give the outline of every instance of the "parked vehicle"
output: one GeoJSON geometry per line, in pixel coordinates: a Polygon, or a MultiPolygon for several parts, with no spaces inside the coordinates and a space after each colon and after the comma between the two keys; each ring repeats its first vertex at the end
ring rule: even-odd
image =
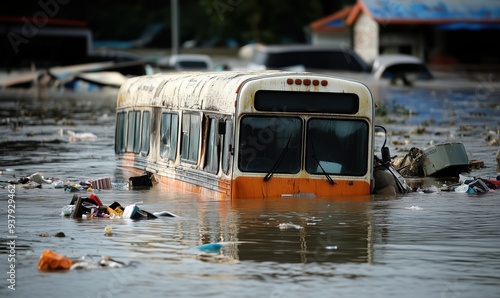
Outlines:
{"type": "Polygon", "coordinates": [[[434,77],[430,70],[424,62],[416,56],[400,54],[383,54],[376,58],[373,64],[371,72],[375,80],[389,80],[393,85],[401,83],[408,86],[413,84],[416,81],[422,81],[432,80],[434,77]]]}
{"type": "Polygon", "coordinates": [[[269,46],[259,45],[254,48],[252,61],[248,67],[252,69],[273,69],[303,71],[317,70],[340,71],[363,72],[369,72],[369,67],[364,60],[360,57],[351,49],[346,47],[326,46],[304,45],[273,45],[269,46]]]}
{"type": "Polygon", "coordinates": [[[141,173],[152,172],[166,185],[200,193],[207,197],[222,199],[264,198],[277,197],[323,197],[367,195],[373,190],[374,106],[372,95],[366,86],[360,83],[327,75],[268,70],[264,71],[174,72],[129,78],[120,88],[117,103],[115,150],[119,166],[141,173]]]}
{"type": "Polygon", "coordinates": [[[160,69],[164,68],[180,71],[210,71],[214,69],[214,65],[212,60],[209,55],[201,54],[177,54],[160,60],[158,63],[160,69]]]}

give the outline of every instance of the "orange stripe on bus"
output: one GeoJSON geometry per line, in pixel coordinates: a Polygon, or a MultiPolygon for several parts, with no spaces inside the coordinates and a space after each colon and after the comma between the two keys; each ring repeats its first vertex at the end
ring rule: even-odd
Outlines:
{"type": "Polygon", "coordinates": [[[233,182],[233,186],[232,199],[251,198],[278,197],[301,194],[314,194],[315,197],[332,197],[343,196],[370,195],[370,184],[363,181],[355,181],[337,180],[334,185],[330,184],[327,180],[318,179],[296,178],[288,178],[272,177],[269,181],[265,182],[262,177],[238,177],[233,182]]]}

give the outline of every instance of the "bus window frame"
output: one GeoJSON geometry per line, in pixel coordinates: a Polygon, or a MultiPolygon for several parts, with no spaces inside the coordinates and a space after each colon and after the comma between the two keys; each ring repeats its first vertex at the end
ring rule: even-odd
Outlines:
{"type": "Polygon", "coordinates": [[[223,135],[222,145],[221,164],[221,168],[224,174],[228,174],[230,170],[232,156],[233,156],[234,141],[233,132],[234,124],[232,119],[224,119],[225,125],[225,131],[223,135]]]}
{"type": "Polygon", "coordinates": [[[197,165],[200,157],[200,146],[202,143],[202,129],[203,117],[200,112],[184,111],[182,114],[180,136],[180,157],[182,162],[197,165]],[[193,145],[193,141],[195,142],[193,145]]]}
{"type": "Polygon", "coordinates": [[[178,141],[178,137],[179,119],[179,115],[177,112],[167,111],[162,111],[160,119],[160,157],[171,161],[175,161],[177,156],[178,141]],[[165,131],[163,130],[168,130],[168,139],[165,139],[164,135],[165,131]],[[164,125],[165,119],[168,119],[168,126],[164,125]],[[168,140],[165,144],[164,140],[168,140]],[[169,150],[165,150],[166,147],[169,150]]]}
{"type": "Polygon", "coordinates": [[[127,116],[127,138],[126,147],[125,151],[127,152],[140,153],[140,144],[141,122],[141,110],[129,110],[127,116]]]}
{"type": "Polygon", "coordinates": [[[219,118],[207,116],[208,119],[207,124],[208,124],[206,142],[205,149],[205,153],[204,170],[209,173],[217,174],[219,170],[220,154],[220,145],[219,124],[219,118]]]}
{"type": "Polygon", "coordinates": [[[125,111],[120,111],[119,113],[118,111],[116,118],[115,139],[115,153],[118,154],[126,152],[127,140],[127,112],[125,111]]]}
{"type": "Polygon", "coordinates": [[[141,139],[140,152],[142,156],[147,156],[149,155],[150,147],[150,142],[151,120],[151,112],[146,110],[142,112],[141,131],[141,139]],[[144,130],[147,129],[147,131],[144,130]]]}

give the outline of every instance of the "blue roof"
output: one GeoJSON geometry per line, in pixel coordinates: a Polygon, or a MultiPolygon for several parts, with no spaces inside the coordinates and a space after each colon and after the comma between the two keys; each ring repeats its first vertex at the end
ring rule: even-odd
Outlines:
{"type": "Polygon", "coordinates": [[[474,23],[465,23],[459,22],[457,23],[452,23],[442,24],[436,25],[436,28],[442,30],[500,30],[500,24],[496,24],[474,23]]]}
{"type": "Polygon", "coordinates": [[[326,27],[344,27],[344,21],[341,19],[335,19],[337,20],[333,20],[329,22],[324,25],[326,27]]]}
{"type": "Polygon", "coordinates": [[[375,19],[382,20],[408,20],[431,21],[444,21],[448,20],[452,21],[461,20],[481,22],[500,22],[500,0],[409,0],[405,1],[383,0],[360,0],[371,13],[375,19]]]}

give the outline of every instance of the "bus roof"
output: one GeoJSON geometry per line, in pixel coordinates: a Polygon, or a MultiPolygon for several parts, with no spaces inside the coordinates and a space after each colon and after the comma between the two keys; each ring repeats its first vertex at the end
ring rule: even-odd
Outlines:
{"type": "Polygon", "coordinates": [[[162,106],[167,108],[178,109],[215,110],[229,114],[234,112],[235,108],[235,101],[242,84],[249,80],[269,77],[286,76],[296,76],[333,77],[328,75],[312,73],[295,72],[276,70],[238,70],[236,71],[200,72],[182,72],[160,73],[129,78],[122,84],[118,93],[117,104],[117,108],[122,108],[138,106],[162,106]]]}
{"type": "MultiPolygon", "coordinates": [[[[274,75],[284,73],[284,71],[247,71],[189,72],[182,72],[160,73],[129,78],[122,85],[118,93],[117,108],[123,107],[159,105],[174,108],[190,108],[210,110],[210,106],[216,106],[211,103],[219,98],[229,98],[233,94],[234,96],[231,102],[232,107],[228,107],[227,113],[233,111],[238,89],[243,82],[251,78],[274,75]]],[[[217,106],[220,106],[220,99],[217,106]]]]}

